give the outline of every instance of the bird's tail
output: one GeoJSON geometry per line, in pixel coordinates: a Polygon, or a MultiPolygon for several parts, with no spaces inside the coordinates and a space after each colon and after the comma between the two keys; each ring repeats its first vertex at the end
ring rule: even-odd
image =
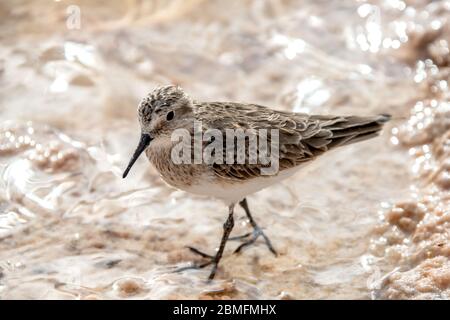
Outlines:
{"type": "Polygon", "coordinates": [[[325,127],[332,132],[331,142],[327,147],[330,149],[366,140],[377,136],[382,129],[384,124],[391,119],[391,115],[385,114],[371,117],[361,117],[355,116],[341,117],[342,120],[325,127]]]}

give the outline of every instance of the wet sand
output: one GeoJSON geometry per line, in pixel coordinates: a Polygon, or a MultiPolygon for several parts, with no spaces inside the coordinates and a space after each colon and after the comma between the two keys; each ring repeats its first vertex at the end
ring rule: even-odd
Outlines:
{"type": "MultiPolygon", "coordinates": [[[[450,2],[416,1],[329,1],[326,5],[313,1],[216,1],[189,1],[113,2],[107,7],[96,1],[75,1],[81,10],[81,29],[68,29],[65,2],[34,3],[21,1],[0,4],[0,118],[0,299],[34,298],[60,299],[448,299],[450,287],[449,243],[450,185],[450,113],[449,76],[450,2]],[[395,117],[380,137],[335,151],[318,160],[308,170],[248,198],[256,219],[264,229],[281,255],[275,259],[261,242],[238,255],[231,255],[238,243],[229,243],[215,282],[205,283],[209,270],[171,272],[197,258],[185,248],[189,244],[211,253],[217,245],[227,210],[220,202],[186,194],[166,186],[145,159],[140,159],[129,178],[123,181],[120,176],[140,135],[135,109],[140,99],[157,85],[176,82],[198,100],[220,100],[252,102],[286,110],[323,114],[366,115],[389,113],[395,117]]],[[[235,236],[251,230],[242,211],[238,210],[235,236]]]]}

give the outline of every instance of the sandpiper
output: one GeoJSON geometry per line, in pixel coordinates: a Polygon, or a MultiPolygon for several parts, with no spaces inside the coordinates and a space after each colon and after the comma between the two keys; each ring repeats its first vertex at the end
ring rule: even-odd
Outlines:
{"type": "MultiPolygon", "coordinates": [[[[276,257],[277,253],[269,239],[252,217],[246,198],[247,196],[286,178],[323,153],[337,147],[365,140],[377,136],[384,124],[390,119],[390,115],[382,115],[365,117],[347,116],[312,115],[280,111],[254,104],[227,102],[196,102],[178,86],[169,85],[155,89],[142,100],[138,108],[138,115],[141,128],[140,142],[123,175],[124,179],[140,155],[144,152],[160,174],[162,179],[173,187],[192,193],[213,197],[224,201],[228,208],[228,217],[223,226],[223,234],[216,255],[209,255],[192,247],[188,249],[207,260],[201,264],[195,264],[188,268],[201,268],[212,265],[209,280],[214,278],[227,241],[231,239],[240,239],[244,242],[235,250],[236,253],[255,242],[261,236],[269,249],[276,257]],[[173,139],[173,134],[179,129],[186,129],[193,137],[195,133],[194,122],[201,123],[202,132],[211,130],[225,134],[227,130],[245,129],[246,133],[245,147],[249,145],[249,137],[256,135],[258,130],[277,131],[277,171],[273,174],[263,174],[263,169],[270,165],[266,163],[252,163],[247,160],[251,153],[246,150],[244,162],[235,161],[231,163],[227,161],[179,163],[174,160],[173,148],[178,142],[173,139]],[[242,236],[229,238],[234,225],[234,208],[237,203],[243,208],[254,231],[242,236]]],[[[230,148],[224,145],[219,149],[215,149],[214,153],[230,153],[230,148]]],[[[213,139],[203,141],[203,147],[210,145],[213,139]]],[[[269,140],[274,140],[274,134],[270,134],[265,137],[269,140]]]]}

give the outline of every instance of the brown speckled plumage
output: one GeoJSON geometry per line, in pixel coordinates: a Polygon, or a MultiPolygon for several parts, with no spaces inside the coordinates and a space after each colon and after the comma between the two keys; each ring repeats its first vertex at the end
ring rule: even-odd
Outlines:
{"type": "MultiPolygon", "coordinates": [[[[168,141],[170,133],[177,128],[185,128],[193,132],[193,120],[201,121],[204,131],[211,129],[219,129],[225,137],[225,129],[267,129],[269,133],[271,129],[279,129],[279,157],[280,171],[286,170],[312,160],[327,151],[337,147],[368,139],[377,135],[385,122],[389,120],[389,116],[381,115],[370,117],[312,115],[274,110],[260,105],[229,102],[197,102],[188,97],[181,88],[173,86],[166,86],[155,90],[143,99],[139,107],[139,116],[142,127],[152,123],[152,137],[165,136],[168,141]],[[175,110],[176,121],[167,122],[159,115],[175,110]]],[[[147,154],[167,182],[179,188],[181,186],[173,181],[194,179],[198,178],[198,170],[209,170],[218,177],[230,181],[240,181],[265,176],[261,174],[262,163],[249,164],[247,160],[245,164],[191,164],[197,168],[176,168],[171,162],[169,150],[150,148],[147,154]],[[183,174],[191,174],[190,179],[183,174]]],[[[174,144],[167,143],[165,147],[170,149],[174,144]]],[[[226,149],[224,145],[223,153],[225,158],[226,149]]],[[[268,138],[270,143],[270,133],[268,138]]]]}
{"type": "MultiPolygon", "coordinates": [[[[334,148],[374,137],[381,130],[384,123],[388,121],[390,117],[386,115],[381,115],[373,117],[307,115],[298,113],[278,111],[254,104],[248,104],[225,102],[209,102],[205,103],[194,103],[193,107],[195,118],[201,121],[206,129],[218,129],[224,132],[225,129],[279,129],[279,151],[280,171],[294,167],[298,165],[312,160],[325,152],[334,148]]],[[[260,177],[261,164],[247,164],[215,164],[211,167],[217,175],[222,178],[243,180],[260,177]]]]}

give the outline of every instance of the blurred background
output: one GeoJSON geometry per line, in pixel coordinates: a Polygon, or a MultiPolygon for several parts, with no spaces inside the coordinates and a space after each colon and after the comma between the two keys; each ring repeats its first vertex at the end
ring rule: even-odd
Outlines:
{"type": "MultiPolygon", "coordinates": [[[[1,1],[0,7],[0,299],[260,299],[448,299],[450,292],[450,104],[449,83],[450,1],[400,0],[357,1],[353,0],[275,0],[29,1],[1,1]],[[259,103],[276,109],[320,114],[367,115],[390,113],[394,118],[379,138],[347,147],[321,159],[315,168],[248,198],[255,217],[281,254],[275,259],[261,242],[238,255],[231,255],[236,243],[229,242],[216,281],[204,283],[209,270],[171,272],[197,258],[184,247],[190,244],[210,253],[217,247],[226,211],[222,203],[186,194],[166,186],[143,157],[126,181],[119,177],[139,138],[136,109],[140,99],[159,84],[179,84],[195,99],[209,101],[223,100],[259,103]]],[[[242,211],[237,211],[236,235],[251,230],[242,211]]]]}

